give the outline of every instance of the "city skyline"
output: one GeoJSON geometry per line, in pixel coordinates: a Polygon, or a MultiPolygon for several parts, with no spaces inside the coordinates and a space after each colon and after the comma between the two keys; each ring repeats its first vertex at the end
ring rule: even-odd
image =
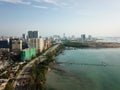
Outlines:
{"type": "Polygon", "coordinates": [[[0,36],[20,36],[24,33],[28,33],[26,32],[31,30],[35,30],[39,31],[40,36],[63,35],[65,32],[66,36],[70,35],[74,35],[79,36],[82,34],[86,34],[94,36],[114,36],[119,37],[120,35],[120,25],[119,27],[120,19],[120,10],[119,12],[120,7],[120,5],[119,7],[120,1],[118,0],[99,0],[101,1],[95,0],[47,0],[0,0],[0,33],[1,31],[0,36]]]}

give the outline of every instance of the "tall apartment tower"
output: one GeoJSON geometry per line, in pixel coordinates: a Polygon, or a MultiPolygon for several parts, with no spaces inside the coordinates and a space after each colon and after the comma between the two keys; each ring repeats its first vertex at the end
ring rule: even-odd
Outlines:
{"type": "Polygon", "coordinates": [[[28,38],[38,38],[38,31],[28,31],[28,38]]]}
{"type": "Polygon", "coordinates": [[[30,38],[32,39],[28,39],[28,44],[29,48],[36,48],[37,52],[38,53],[43,51],[44,47],[44,42],[43,38],[30,38]]]}
{"type": "Polygon", "coordinates": [[[81,36],[81,40],[84,41],[86,40],[86,38],[85,34],[82,34],[81,36]]]}
{"type": "Polygon", "coordinates": [[[25,41],[26,37],[25,34],[22,34],[22,39],[24,39],[25,41]]]}

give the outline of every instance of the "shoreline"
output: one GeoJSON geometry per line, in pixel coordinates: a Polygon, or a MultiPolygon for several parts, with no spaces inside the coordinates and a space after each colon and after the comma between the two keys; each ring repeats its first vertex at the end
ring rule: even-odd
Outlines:
{"type": "Polygon", "coordinates": [[[68,73],[66,72],[59,66],[60,65],[54,62],[51,62],[49,65],[48,70],[46,74],[46,81],[45,85],[47,89],[48,90],[57,90],[55,89],[56,87],[56,86],[60,88],[59,85],[60,82],[61,84],[61,79],[60,81],[61,75],[66,76],[69,76],[65,73],[68,73]],[[66,74],[67,75],[65,75],[65,74],[66,74]],[[56,82],[57,82],[57,83],[56,84],[56,82]],[[55,85],[54,86],[54,84],[55,84],[55,85]]]}
{"type": "MultiPolygon", "coordinates": [[[[66,90],[60,87],[62,84],[64,87],[63,82],[66,86],[66,84],[70,84],[72,82],[68,83],[70,82],[66,83],[65,84],[63,78],[65,78],[65,80],[69,80],[74,82],[76,79],[76,81],[79,80],[78,82],[81,84],[86,83],[89,87],[90,83],[93,83],[89,80],[85,80],[87,79],[80,78],[76,76],[71,74],[72,73],[68,73],[70,72],[63,69],[65,68],[60,67],[59,63],[57,63],[54,59],[54,61],[49,63],[48,70],[46,74],[45,73],[46,79],[45,86],[47,90],[62,90],[60,89],[64,90],[66,90]]],[[[92,47],[94,46],[90,47],[88,48],[96,48],[94,49],[98,48],[96,49],[105,48],[120,48],[120,43],[107,43],[108,44],[112,44],[106,47],[92,47]]],[[[106,45],[106,43],[104,44],[102,45],[106,45]]],[[[99,43],[101,44],[104,42],[100,43],[102,42],[99,43]]],[[[57,55],[60,54],[59,52],[57,55]]],[[[77,46],[76,48],[78,48],[77,46]]]]}
{"type": "Polygon", "coordinates": [[[71,88],[69,87],[75,87],[76,86],[76,88],[80,88],[75,90],[92,90],[92,88],[95,88],[94,85],[95,84],[93,80],[92,82],[92,79],[79,77],[78,76],[71,73],[65,69],[64,71],[64,67],[63,67],[58,63],[54,61],[56,63],[51,62],[54,64],[50,65],[52,64],[49,65],[53,67],[49,67],[48,71],[46,75],[46,83],[45,83],[47,90],[68,90],[66,89],[71,90],[71,88]],[[72,86],[71,82],[72,83],[74,83],[74,85],[72,86]],[[78,82],[80,86],[77,86],[78,84],[78,82]]]}
{"type": "Polygon", "coordinates": [[[78,76],[70,72],[71,71],[64,70],[64,68],[63,68],[57,64],[54,64],[56,65],[52,67],[50,71],[46,74],[46,81],[45,85],[47,90],[68,90],[66,89],[71,90],[73,90],[73,87],[77,89],[76,90],[80,89],[83,90],[81,89],[86,88],[86,84],[87,86],[91,86],[91,85],[93,82],[91,80],[84,78],[78,76]],[[74,81],[74,85],[73,83],[74,81]]]}
{"type": "Polygon", "coordinates": [[[84,48],[120,48],[120,43],[114,42],[82,42],[84,43],[80,42],[68,42],[63,44],[68,47],[84,48]]]}

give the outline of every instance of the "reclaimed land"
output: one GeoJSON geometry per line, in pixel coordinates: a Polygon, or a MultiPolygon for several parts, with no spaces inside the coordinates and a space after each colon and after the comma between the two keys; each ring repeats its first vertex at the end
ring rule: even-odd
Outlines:
{"type": "Polygon", "coordinates": [[[120,43],[110,42],[81,42],[83,43],[77,42],[67,42],[63,44],[68,47],[70,47],[84,48],[120,48],[120,43]]]}

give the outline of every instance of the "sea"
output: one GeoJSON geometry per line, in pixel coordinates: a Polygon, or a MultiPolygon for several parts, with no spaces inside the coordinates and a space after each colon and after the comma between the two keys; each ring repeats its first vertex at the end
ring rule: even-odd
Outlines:
{"type": "Polygon", "coordinates": [[[88,48],[84,49],[72,48],[66,48],[63,52],[56,57],[57,67],[59,69],[53,69],[52,73],[50,73],[48,77],[48,81],[47,81],[49,85],[47,86],[49,87],[48,90],[120,90],[120,48],[108,48],[94,49],[88,48]]]}

